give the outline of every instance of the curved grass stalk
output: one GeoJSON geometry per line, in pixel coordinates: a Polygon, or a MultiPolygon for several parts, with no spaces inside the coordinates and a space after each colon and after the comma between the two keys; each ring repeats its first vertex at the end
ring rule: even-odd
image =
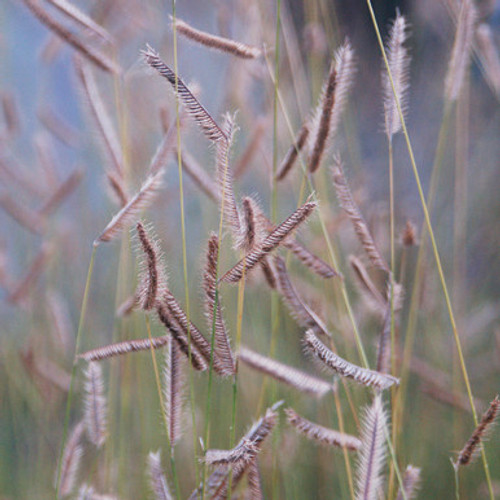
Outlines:
{"type": "MultiPolygon", "coordinates": [[[[411,163],[414,176],[416,181],[420,199],[424,214],[426,225],[428,230],[442,288],[457,350],[462,374],[466,387],[475,425],[478,426],[478,418],[474,403],[472,391],[459,336],[450,296],[443,269],[430,217],[413,151],[413,150],[401,107],[394,84],[383,42],[373,8],[370,0],[367,0],[367,4],[377,38],[395,97],[396,104],[400,118],[403,131],[411,163]]],[[[491,500],[495,499],[494,497],[487,458],[484,450],[484,446],[481,446],[481,454],[490,496],[491,500]]]]}

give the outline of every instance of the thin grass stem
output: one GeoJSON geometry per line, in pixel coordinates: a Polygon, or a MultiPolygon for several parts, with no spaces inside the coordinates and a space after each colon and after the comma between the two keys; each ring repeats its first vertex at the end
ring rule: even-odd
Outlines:
{"type": "MultiPolygon", "coordinates": [[[[432,225],[424,194],[409,135],[394,84],[383,42],[373,8],[370,0],[367,0],[367,4],[386,67],[393,91],[405,138],[414,176],[416,181],[420,199],[423,210],[427,228],[428,229],[432,247],[442,288],[457,350],[458,352],[460,364],[472,412],[475,425],[478,425],[477,413],[474,404],[474,400],[460,340],[450,297],[432,225]]],[[[494,500],[494,497],[487,458],[484,450],[484,446],[480,446],[485,474],[491,500],[494,500]]]]}
{"type": "MultiPolygon", "coordinates": [[[[355,498],[355,494],[352,471],[350,461],[348,450],[344,443],[342,447],[346,469],[347,477],[351,499],[354,500],[355,498]]],[[[338,418],[339,427],[339,431],[343,434],[345,434],[344,419],[343,421],[342,409],[340,403],[339,395],[337,390],[335,390],[334,395],[335,405],[338,418]]]]}
{"type": "MultiPolygon", "coordinates": [[[[238,285],[237,319],[237,328],[236,335],[235,352],[238,354],[240,350],[242,334],[242,321],[244,308],[245,276],[246,265],[243,266],[243,276],[238,285]]],[[[236,369],[233,379],[232,404],[231,424],[230,433],[230,441],[229,448],[231,449],[235,446],[236,434],[236,416],[237,404],[238,382],[238,368],[239,360],[237,354],[236,369]]],[[[233,476],[231,471],[229,478],[228,484],[228,498],[231,497],[232,490],[233,476]]]]}
{"type": "Polygon", "coordinates": [[[181,220],[182,255],[183,267],[183,277],[184,283],[188,338],[189,372],[190,401],[193,432],[193,446],[195,473],[198,482],[199,475],[198,468],[198,461],[196,457],[197,442],[195,428],[196,430],[195,403],[193,375],[191,347],[190,317],[190,308],[188,282],[187,263],[187,252],[185,222],[183,180],[181,141],[180,104],[179,96],[178,63],[177,34],[176,25],[176,1],[172,0],[173,51],[174,53],[175,93],[176,125],[176,139],[177,159],[179,183],[179,189],[181,220]]]}

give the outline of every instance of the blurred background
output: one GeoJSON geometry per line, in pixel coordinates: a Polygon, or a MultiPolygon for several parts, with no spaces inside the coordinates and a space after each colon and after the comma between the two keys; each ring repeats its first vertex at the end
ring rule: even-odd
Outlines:
{"type": "MultiPolygon", "coordinates": [[[[175,119],[175,99],[168,84],[145,66],[139,52],[149,43],[173,68],[174,50],[170,2],[101,0],[72,2],[110,33],[115,44],[107,44],[47,2],[4,0],[0,5],[0,327],[0,494],[2,498],[53,498],[53,479],[61,443],[77,330],[93,242],[120,207],[110,195],[108,154],[75,67],[75,51],[33,14],[37,8],[121,65],[119,77],[89,65],[119,143],[129,195],[140,187],[162,136],[175,119]]],[[[244,62],[177,37],[178,73],[218,122],[226,111],[236,112],[237,132],[231,153],[237,196],[254,195],[269,216],[274,191],[278,201],[277,220],[282,220],[297,206],[302,192],[300,167],[276,187],[271,180],[274,153],[280,162],[316,103],[334,52],[348,36],[355,53],[357,71],[335,146],[342,158],[351,188],[384,255],[389,258],[389,185],[387,140],[384,132],[381,54],[366,2],[282,0],[280,13],[279,88],[282,101],[273,117],[277,3],[265,1],[177,1],[177,16],[196,28],[268,49],[265,58],[244,62]]],[[[498,227],[500,156],[500,1],[478,1],[471,63],[458,101],[445,113],[444,87],[461,3],[454,0],[376,1],[372,2],[384,41],[398,9],[410,25],[407,48],[411,57],[407,126],[426,195],[435,176],[431,216],[453,303],[478,413],[482,413],[500,389],[500,231],[498,227]],[[442,154],[438,175],[435,166],[439,142],[442,154]],[[480,28],[490,46],[477,36],[480,28]]],[[[396,445],[401,468],[411,463],[423,469],[419,498],[453,498],[454,476],[449,460],[468,438],[474,427],[433,256],[421,230],[424,219],[404,137],[400,134],[394,138],[395,204],[398,273],[407,293],[397,332],[401,353],[410,344],[408,365],[400,364],[405,396],[396,445]],[[416,227],[416,244],[408,248],[399,243],[408,220],[416,227]]],[[[104,364],[109,410],[109,438],[104,450],[86,450],[79,479],[119,498],[152,498],[145,471],[147,453],[161,445],[166,471],[170,475],[149,352],[104,364]]],[[[349,498],[342,453],[319,447],[292,433],[282,421],[261,461],[265,498],[349,498]]],[[[135,245],[127,231],[121,240],[98,247],[80,350],[147,335],[142,312],[118,318],[115,310],[135,291],[137,268],[135,245]]],[[[300,329],[258,275],[246,285],[242,342],[267,355],[273,346],[277,359],[319,374],[301,352],[300,329]]],[[[342,215],[330,181],[331,154],[314,180],[323,218],[334,246],[370,361],[375,359],[380,323],[357,288],[348,258],[362,253],[347,219],[342,215]]],[[[186,396],[199,432],[187,410],[185,435],[176,449],[182,499],[197,485],[192,434],[201,436],[205,419],[212,419],[211,443],[217,448],[227,448],[233,386],[229,380],[215,382],[211,415],[205,415],[206,377],[195,374],[193,391],[186,396]]],[[[237,439],[272,402],[281,398],[312,420],[337,429],[338,417],[333,400],[312,401],[243,367],[238,382],[237,439]]],[[[187,275],[193,322],[204,325],[200,286],[204,249],[209,233],[218,229],[218,207],[184,174],[187,275]]],[[[160,196],[143,217],[153,223],[164,251],[172,292],[185,303],[178,168],[172,153],[160,196]]],[[[304,294],[332,330],[339,353],[359,363],[348,315],[339,301],[339,287],[292,265],[291,272],[304,294]]],[[[214,150],[187,117],[182,123],[182,145],[210,175],[214,170],[214,150]]],[[[480,460],[460,475],[462,499],[488,498],[480,460]]],[[[326,261],[329,254],[317,219],[301,232],[301,241],[326,261]]],[[[500,436],[494,431],[486,447],[495,490],[500,496],[500,436]]],[[[221,290],[227,322],[234,338],[238,328],[236,287],[221,290]]],[[[81,414],[81,369],[77,370],[70,422],[76,422],[81,414]]],[[[359,409],[370,401],[368,390],[351,386],[354,406],[359,409]]],[[[238,259],[227,238],[221,264],[225,270],[238,259]]],[[[357,433],[344,392],[340,393],[348,432],[357,433]]],[[[154,323],[154,334],[162,334],[161,325],[154,323]]],[[[383,288],[383,280],[375,273],[374,280],[383,288]]]]}

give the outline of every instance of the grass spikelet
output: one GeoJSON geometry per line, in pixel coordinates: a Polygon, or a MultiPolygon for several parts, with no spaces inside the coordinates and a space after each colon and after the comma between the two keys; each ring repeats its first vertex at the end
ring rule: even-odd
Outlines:
{"type": "Polygon", "coordinates": [[[167,79],[175,91],[177,90],[179,98],[185,106],[187,111],[199,125],[207,138],[213,141],[228,140],[226,135],[206,110],[200,103],[179,77],[162,61],[157,52],[153,50],[149,45],[142,53],[145,60],[150,66],[158,71],[160,75],[167,79]]]}
{"type": "Polygon", "coordinates": [[[130,200],[112,219],[100,235],[94,242],[94,247],[103,242],[108,242],[118,237],[126,227],[136,219],[139,213],[151,205],[158,191],[162,186],[162,179],[164,171],[162,170],[153,175],[151,175],[147,178],[138,192],[130,200]]]}
{"type": "Polygon", "coordinates": [[[325,396],[328,392],[333,391],[333,386],[328,382],[308,374],[298,369],[257,353],[242,345],[239,354],[238,359],[250,367],[298,390],[299,391],[321,397],[325,396]]]}
{"type": "Polygon", "coordinates": [[[137,293],[126,298],[118,307],[115,314],[116,318],[122,318],[128,316],[132,313],[135,308],[139,306],[139,301],[137,293]]]}
{"type": "Polygon", "coordinates": [[[486,23],[481,23],[478,27],[476,31],[477,50],[481,63],[482,68],[487,82],[498,97],[500,94],[500,59],[494,36],[490,26],[486,23]]]}
{"type": "Polygon", "coordinates": [[[407,220],[401,237],[401,241],[404,246],[408,248],[414,246],[418,244],[417,231],[416,226],[409,220],[407,220]]]}
{"type": "Polygon", "coordinates": [[[377,371],[384,373],[390,373],[391,345],[391,324],[396,323],[393,320],[392,313],[396,314],[402,308],[403,296],[403,287],[399,284],[394,282],[392,285],[389,285],[389,290],[383,324],[382,332],[379,339],[377,358],[377,371]]]}
{"type": "Polygon", "coordinates": [[[229,163],[229,149],[232,143],[235,128],[233,116],[227,112],[224,118],[223,130],[226,140],[217,141],[216,146],[216,182],[219,188],[219,199],[222,200],[221,205],[221,210],[223,209],[225,219],[228,226],[232,233],[235,244],[238,242],[239,236],[242,229],[240,215],[234,194],[233,187],[233,178],[231,169],[229,163]]]}
{"type": "Polygon", "coordinates": [[[358,464],[357,465],[357,487],[356,500],[376,500],[378,497],[378,492],[382,485],[382,470],[384,466],[385,458],[385,438],[384,431],[387,425],[387,417],[383,405],[381,394],[374,397],[372,406],[365,408],[361,434],[361,446],[358,464]]]}
{"type": "Polygon", "coordinates": [[[306,144],[309,136],[309,128],[307,124],[304,124],[298,132],[297,137],[295,141],[290,147],[278,168],[276,178],[279,182],[284,179],[295,164],[298,157],[303,148],[306,144]]]}
{"type": "Polygon", "coordinates": [[[228,467],[226,466],[244,465],[249,462],[255,457],[259,450],[253,444],[250,440],[243,438],[236,447],[230,450],[223,450],[211,449],[207,451],[204,457],[204,461],[211,466],[221,466],[228,467]]]}
{"type": "MultiPolygon", "coordinates": [[[[252,462],[240,463],[233,466],[229,470],[218,468],[208,477],[205,487],[205,495],[212,499],[226,499],[228,491],[230,473],[232,478],[231,483],[233,490],[237,486],[253,461],[252,462]]],[[[260,451],[265,440],[272,431],[277,422],[278,416],[276,409],[283,403],[281,401],[267,409],[265,414],[257,421],[239,442],[238,446],[245,442],[251,444],[257,451],[260,451]]],[[[189,500],[199,499],[203,488],[200,486],[190,495],[189,500]]]]}
{"type": "Polygon", "coordinates": [[[121,74],[121,68],[111,59],[105,54],[92,46],[85,40],[79,37],[69,30],[50,15],[42,6],[39,0],[23,0],[26,5],[38,20],[52,31],[58,36],[74,48],[86,58],[97,66],[104,70],[114,74],[121,74]]]}
{"type": "Polygon", "coordinates": [[[269,287],[273,290],[277,288],[277,284],[278,280],[277,278],[277,274],[274,269],[273,265],[269,258],[264,258],[259,264],[262,271],[265,279],[269,287]]]}
{"type": "Polygon", "coordinates": [[[461,4],[456,30],[455,39],[445,81],[445,89],[444,93],[445,99],[449,102],[456,101],[458,97],[464,81],[466,71],[470,62],[475,26],[477,15],[476,9],[472,0],[464,0],[461,4]]]}
{"type": "Polygon", "coordinates": [[[336,134],[341,116],[345,108],[349,91],[351,86],[355,70],[354,65],[354,52],[349,41],[347,39],[342,46],[335,53],[327,82],[324,86],[321,94],[320,101],[314,113],[310,127],[309,146],[311,151],[308,162],[310,171],[313,172],[319,167],[319,163],[323,154],[336,134]],[[328,98],[329,88],[333,91],[332,96],[328,98]],[[327,104],[331,104],[332,108],[328,111],[327,104]],[[336,73],[333,81],[332,79],[332,72],[336,73]],[[335,89],[331,89],[332,84],[335,89]],[[318,160],[314,156],[319,156],[318,160]],[[327,115],[329,119],[326,121],[327,115]]]}
{"type": "Polygon", "coordinates": [[[176,17],[175,24],[175,28],[179,34],[189,39],[206,47],[233,55],[240,58],[247,59],[254,59],[260,57],[261,51],[259,48],[252,46],[233,40],[221,37],[198,30],[176,17]]]}
{"type": "Polygon", "coordinates": [[[75,57],[74,62],[77,75],[80,81],[93,118],[99,132],[99,136],[103,145],[112,168],[123,182],[124,168],[123,157],[121,147],[110,116],[103,101],[93,74],[89,66],[79,57],[75,57]]]}
{"type": "Polygon", "coordinates": [[[316,274],[324,279],[328,279],[340,275],[334,269],[320,258],[311,252],[292,238],[284,240],[283,245],[292,252],[294,256],[300,260],[303,264],[316,274]]]}
{"type": "Polygon", "coordinates": [[[102,446],[106,439],[106,400],[104,394],[104,385],[101,368],[99,364],[95,362],[89,362],[85,371],[85,379],[84,422],[89,440],[98,448],[102,446]]]}
{"type": "Polygon", "coordinates": [[[39,214],[44,218],[54,212],[66,198],[70,196],[80,183],[83,177],[83,170],[78,168],[77,168],[58,186],[54,192],[39,210],[39,214]]]}
{"type": "Polygon", "coordinates": [[[332,62],[326,83],[322,92],[321,105],[321,111],[318,126],[315,135],[315,140],[313,144],[312,151],[310,155],[308,168],[311,173],[314,173],[320,165],[323,154],[325,150],[326,144],[330,129],[332,112],[335,102],[336,72],[334,63],[332,62]]]}
{"type": "Polygon", "coordinates": [[[109,195],[113,202],[115,202],[118,206],[122,208],[128,203],[129,197],[126,191],[123,178],[122,179],[121,175],[113,171],[106,171],[106,178],[108,182],[109,190],[109,195]]]}
{"type": "Polygon", "coordinates": [[[307,202],[294,212],[283,222],[274,229],[264,240],[261,245],[251,251],[221,278],[221,280],[230,283],[237,283],[242,277],[244,268],[246,273],[250,272],[253,267],[257,264],[271,252],[281,244],[285,238],[291,234],[294,229],[309,217],[317,206],[317,202],[307,202]]]}
{"type": "Polygon", "coordinates": [[[62,497],[70,495],[74,488],[83,451],[81,440],[85,428],[83,422],[79,421],[70,434],[63,452],[61,469],[60,474],[60,481],[59,492],[62,497]]]}
{"type": "Polygon", "coordinates": [[[223,318],[220,297],[217,291],[217,264],[219,252],[219,244],[217,234],[212,234],[209,239],[206,259],[206,263],[203,278],[203,289],[205,293],[205,312],[207,319],[208,328],[212,331],[214,329],[216,351],[221,363],[221,375],[234,375],[236,371],[236,367],[233,353],[231,348],[225,323],[223,318]]]}
{"type": "Polygon", "coordinates": [[[278,418],[277,409],[284,403],[280,400],[271,407],[267,409],[263,417],[258,420],[245,435],[244,438],[249,440],[260,449],[264,441],[272,431],[277,422],[278,418]]]}
{"type": "Polygon", "coordinates": [[[20,130],[21,124],[18,107],[15,99],[13,94],[9,92],[3,91],[0,95],[2,109],[5,121],[7,136],[12,137],[16,135],[20,130]]]}
{"type": "Polygon", "coordinates": [[[168,435],[171,446],[175,445],[181,437],[182,419],[182,406],[183,376],[179,348],[176,342],[170,336],[167,346],[165,358],[165,363],[163,372],[164,376],[164,410],[168,427],[168,435]]]}
{"type": "MultiPolygon", "coordinates": [[[[154,174],[161,169],[166,168],[168,160],[172,153],[177,153],[175,149],[176,135],[176,127],[175,122],[168,125],[167,129],[163,133],[163,137],[156,150],[150,164],[149,173],[154,174]]],[[[181,113],[180,120],[180,127],[182,130],[183,124],[183,118],[181,113]]]]}
{"type": "MultiPolygon", "coordinates": [[[[214,182],[203,168],[193,156],[186,151],[182,151],[181,156],[182,169],[187,173],[197,187],[211,199],[211,200],[216,201],[220,199],[219,191],[214,182]]],[[[177,155],[176,151],[173,152],[177,155]]]]}
{"type": "Polygon", "coordinates": [[[384,314],[387,305],[386,301],[370,277],[366,268],[361,260],[352,255],[349,258],[349,262],[354,272],[356,278],[356,282],[367,299],[368,304],[379,313],[384,314]]]}
{"type": "Polygon", "coordinates": [[[348,216],[352,223],[355,231],[361,243],[371,262],[375,267],[383,270],[389,273],[389,268],[387,263],[380,253],[369,230],[368,226],[361,213],[353,197],[344,175],[342,165],[338,156],[335,160],[335,165],[332,169],[333,183],[341,206],[348,216]]]}
{"type": "Polygon", "coordinates": [[[357,366],[345,360],[326,347],[322,342],[317,339],[312,330],[308,330],[305,334],[304,340],[304,344],[308,352],[323,363],[327,368],[343,377],[349,378],[365,386],[372,386],[382,390],[386,389],[394,384],[398,385],[399,381],[396,377],[357,366]]]}
{"type": "Polygon", "coordinates": [[[258,225],[256,210],[256,204],[252,198],[248,197],[244,197],[242,201],[243,215],[243,220],[244,222],[241,234],[241,241],[237,243],[237,247],[248,251],[254,247],[257,236],[256,232],[258,225]]]}
{"type": "Polygon", "coordinates": [[[13,219],[26,229],[35,234],[42,234],[45,229],[45,219],[38,213],[25,206],[21,205],[13,199],[5,192],[0,194],[0,205],[6,213],[10,215],[13,219]]]}
{"type": "Polygon", "coordinates": [[[78,491],[78,494],[76,498],[78,500],[95,500],[96,494],[95,490],[94,489],[91,485],[85,483],[80,486],[80,487],[78,491]]]}
{"type": "Polygon", "coordinates": [[[400,488],[396,500],[402,500],[405,498],[408,500],[415,498],[418,489],[420,478],[420,469],[412,465],[408,465],[405,470],[403,477],[403,489],[405,494],[404,497],[400,488]]]}
{"type": "Polygon", "coordinates": [[[78,146],[80,140],[79,133],[72,124],[68,122],[51,108],[47,105],[43,105],[38,111],[37,114],[39,119],[46,129],[55,137],[69,147],[74,148],[78,146]]]}
{"type": "Polygon", "coordinates": [[[156,500],[174,500],[171,494],[161,466],[161,462],[160,451],[155,452],[150,452],[148,456],[148,472],[150,479],[150,484],[156,500]]]}
{"type": "MultiPolygon", "coordinates": [[[[326,279],[340,275],[333,268],[298,242],[292,237],[288,237],[283,241],[283,246],[291,251],[294,256],[313,272],[319,276],[326,279]]],[[[258,217],[263,220],[263,226],[270,232],[274,230],[276,226],[260,212],[258,217]]]]}
{"type": "Polygon", "coordinates": [[[17,304],[25,298],[44,270],[53,252],[54,248],[48,243],[44,243],[38,253],[34,258],[24,277],[20,281],[16,286],[15,284],[7,297],[7,301],[13,304],[17,304]]]}
{"type": "Polygon", "coordinates": [[[469,439],[460,452],[454,465],[456,469],[461,466],[469,465],[473,460],[480,445],[497,416],[500,409],[500,399],[498,394],[491,403],[489,408],[483,415],[478,425],[469,439]]]}
{"type": "Polygon", "coordinates": [[[145,310],[149,311],[155,307],[157,298],[166,288],[166,275],[161,260],[161,255],[157,241],[149,235],[142,222],[138,222],[136,226],[138,238],[146,259],[140,273],[141,277],[141,282],[138,294],[140,306],[145,310]]]}
{"type": "Polygon", "coordinates": [[[248,497],[254,500],[261,500],[264,498],[262,490],[262,483],[261,476],[258,465],[257,460],[253,460],[248,468],[248,485],[247,489],[248,497]]]}
{"type": "MultiPolygon", "coordinates": [[[[407,39],[407,32],[408,28],[405,17],[401,15],[398,11],[396,17],[390,29],[389,39],[386,48],[387,57],[394,84],[396,96],[403,113],[407,110],[409,83],[409,74],[410,58],[407,50],[404,45],[407,39]]],[[[384,103],[385,131],[388,138],[390,141],[392,136],[401,130],[401,123],[394,92],[384,64],[382,72],[383,95],[384,103]]]]}
{"type": "Polygon", "coordinates": [[[191,351],[194,347],[205,360],[205,366],[207,367],[211,360],[211,356],[213,356],[213,364],[214,370],[221,375],[226,375],[226,369],[220,358],[217,351],[211,352],[211,345],[196,326],[188,319],[186,314],[171,292],[167,290],[163,296],[162,303],[166,305],[170,314],[182,331],[185,340],[191,338],[191,351]]]}
{"type": "Polygon", "coordinates": [[[257,121],[252,134],[245,149],[241,154],[234,168],[234,178],[239,178],[245,173],[259,149],[266,131],[267,129],[267,121],[264,117],[257,121]]]}
{"type": "Polygon", "coordinates": [[[170,333],[179,346],[180,350],[189,358],[192,365],[196,370],[203,371],[208,368],[208,363],[204,357],[193,343],[190,344],[187,333],[170,312],[168,305],[163,303],[158,303],[156,310],[160,320],[170,333]]]}
{"type": "Polygon", "coordinates": [[[354,451],[360,449],[361,445],[361,441],[357,437],[333,430],[314,423],[297,414],[292,408],[287,408],[285,411],[288,423],[296,429],[301,434],[310,439],[329,446],[345,447],[346,449],[354,451]]]}
{"type": "Polygon", "coordinates": [[[62,352],[68,352],[73,342],[73,326],[72,326],[68,304],[62,296],[50,290],[47,294],[46,304],[48,316],[53,326],[51,329],[51,335],[54,340],[54,342],[62,352]]]}
{"type": "Polygon", "coordinates": [[[92,19],[86,14],[80,10],[73,4],[64,0],[46,0],[52,5],[61,12],[70,18],[76,23],[80,25],[106,42],[113,44],[114,42],[113,38],[110,33],[92,19]]]}
{"type": "Polygon", "coordinates": [[[165,335],[166,336],[153,337],[151,342],[149,338],[133,340],[129,340],[111,344],[87,351],[78,355],[78,357],[88,362],[92,362],[99,361],[119,356],[133,352],[146,351],[152,349],[150,348],[157,349],[164,347],[168,342],[169,336],[165,335]]]}
{"type": "Polygon", "coordinates": [[[318,317],[301,299],[291,282],[287,271],[285,262],[280,256],[275,256],[274,260],[277,272],[279,285],[279,290],[291,314],[300,326],[308,329],[312,329],[315,333],[319,333],[331,338],[331,335],[323,323],[318,317]]]}

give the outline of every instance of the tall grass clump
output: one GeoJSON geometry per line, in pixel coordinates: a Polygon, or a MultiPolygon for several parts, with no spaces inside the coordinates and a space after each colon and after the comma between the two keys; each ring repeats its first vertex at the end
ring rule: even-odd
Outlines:
{"type": "Polygon", "coordinates": [[[7,498],[155,498],[159,499],[324,498],[407,500],[413,498],[495,498],[500,492],[500,439],[494,425],[499,413],[498,384],[500,347],[497,213],[499,48],[494,35],[496,6],[484,1],[325,2],[142,2],[26,0],[2,6],[4,64],[0,82],[0,223],[1,346],[0,355],[0,496],[7,498]]]}

